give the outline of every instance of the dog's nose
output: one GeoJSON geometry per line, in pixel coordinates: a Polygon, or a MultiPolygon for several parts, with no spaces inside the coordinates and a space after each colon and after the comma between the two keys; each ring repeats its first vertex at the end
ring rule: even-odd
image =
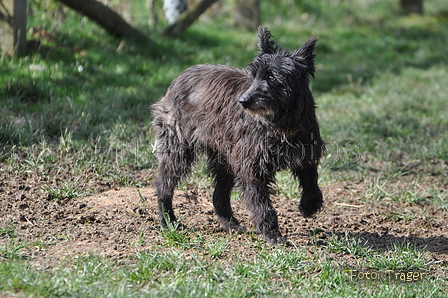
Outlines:
{"type": "Polygon", "coordinates": [[[250,96],[244,95],[239,99],[239,102],[244,108],[248,108],[250,105],[250,96]]]}

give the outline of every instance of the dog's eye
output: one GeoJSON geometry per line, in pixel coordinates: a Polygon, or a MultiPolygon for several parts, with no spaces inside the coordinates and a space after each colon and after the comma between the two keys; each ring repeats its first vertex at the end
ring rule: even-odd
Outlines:
{"type": "Polygon", "coordinates": [[[269,75],[268,78],[269,81],[274,81],[276,79],[275,76],[271,75],[269,75]]]}

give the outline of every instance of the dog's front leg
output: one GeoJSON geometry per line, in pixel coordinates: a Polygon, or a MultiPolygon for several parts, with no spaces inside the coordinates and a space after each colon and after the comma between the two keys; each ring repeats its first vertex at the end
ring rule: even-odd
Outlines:
{"type": "Polygon", "coordinates": [[[256,232],[261,233],[269,244],[285,243],[286,239],[281,234],[279,230],[277,214],[272,205],[269,196],[269,187],[264,184],[247,183],[243,188],[242,200],[249,210],[255,226],[256,232]]]}
{"type": "Polygon", "coordinates": [[[322,208],[323,202],[322,194],[320,189],[318,185],[318,177],[317,164],[314,163],[306,167],[294,170],[293,171],[294,175],[300,180],[300,184],[302,188],[302,195],[301,200],[299,205],[299,209],[304,217],[310,217],[322,208]]]}

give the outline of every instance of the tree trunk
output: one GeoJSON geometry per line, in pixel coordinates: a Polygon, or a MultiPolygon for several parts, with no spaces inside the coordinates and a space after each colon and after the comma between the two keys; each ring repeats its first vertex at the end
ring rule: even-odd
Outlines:
{"type": "Polygon", "coordinates": [[[148,37],[138,30],[133,27],[128,23],[119,15],[107,6],[95,0],[85,0],[81,1],[77,0],[58,0],[75,10],[85,15],[102,27],[109,33],[118,38],[129,38],[155,45],[148,37]]]}
{"type": "Polygon", "coordinates": [[[167,37],[180,34],[184,31],[210,6],[218,0],[202,0],[180,15],[176,22],[170,25],[164,30],[163,35],[167,37]]]}
{"type": "Polygon", "coordinates": [[[401,4],[401,8],[404,13],[407,14],[415,13],[418,14],[423,14],[423,0],[400,0],[401,4]]]}
{"type": "Polygon", "coordinates": [[[157,24],[157,16],[155,10],[155,1],[157,0],[147,0],[147,6],[149,18],[148,19],[148,25],[151,29],[151,27],[155,27],[157,24]]]}
{"type": "Polygon", "coordinates": [[[0,0],[0,51],[2,55],[7,55],[11,56],[26,49],[26,18],[27,0],[0,0]]]}
{"type": "Polygon", "coordinates": [[[237,0],[234,9],[234,23],[237,27],[248,30],[256,30],[260,23],[261,22],[260,18],[260,0],[237,0]]]}

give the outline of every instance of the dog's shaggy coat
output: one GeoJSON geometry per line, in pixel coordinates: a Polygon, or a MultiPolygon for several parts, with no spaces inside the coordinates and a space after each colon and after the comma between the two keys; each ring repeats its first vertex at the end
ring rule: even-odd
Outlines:
{"type": "Polygon", "coordinates": [[[269,243],[281,243],[286,241],[279,231],[277,216],[269,198],[270,186],[274,180],[275,173],[288,167],[299,181],[303,191],[299,207],[303,215],[309,217],[321,208],[323,200],[321,192],[317,184],[318,177],[317,168],[324,147],[315,113],[315,103],[309,87],[309,78],[314,75],[314,48],[318,38],[312,37],[297,50],[291,53],[277,46],[266,28],[258,28],[258,47],[260,51],[254,61],[242,70],[226,66],[208,64],[196,65],[188,69],[172,82],[163,98],[151,108],[154,118],[152,126],[156,133],[156,146],[158,161],[156,184],[161,224],[166,225],[165,219],[176,221],[172,206],[173,193],[179,181],[188,174],[198,152],[205,152],[208,158],[209,171],[214,176],[215,186],[213,201],[215,212],[224,230],[234,229],[240,231],[245,230],[233,216],[230,201],[231,190],[236,185],[241,192],[241,199],[250,212],[257,232],[261,232],[269,243]]]}

